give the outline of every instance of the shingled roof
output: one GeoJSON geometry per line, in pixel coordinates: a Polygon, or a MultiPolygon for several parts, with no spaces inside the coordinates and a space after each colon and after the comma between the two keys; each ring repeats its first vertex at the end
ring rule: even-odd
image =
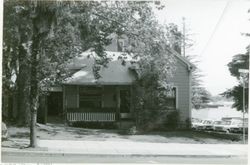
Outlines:
{"type": "MultiPolygon", "coordinates": [[[[118,52],[114,52],[106,51],[107,55],[107,57],[111,58],[111,60],[108,64],[106,68],[102,66],[100,71],[99,73],[101,77],[102,78],[96,79],[95,80],[94,74],[92,68],[94,64],[94,60],[93,56],[95,56],[95,52],[88,52],[81,53],[81,57],[75,58],[69,66],[70,69],[79,69],[73,75],[64,82],[64,84],[77,85],[127,85],[131,84],[136,80],[135,76],[131,70],[129,69],[131,66],[130,62],[127,62],[126,65],[122,65],[122,61],[118,57],[122,55],[122,53],[118,52]],[[86,56],[90,56],[89,58],[86,56]]],[[[127,61],[128,61],[132,60],[128,58],[127,61]]]]}
{"type": "MultiPolygon", "coordinates": [[[[130,68],[133,68],[130,62],[128,61],[132,61],[132,58],[128,55],[126,55],[127,59],[125,60],[127,61],[126,65],[122,65],[122,60],[119,59],[119,56],[124,56],[124,52],[117,52],[105,51],[105,54],[106,52],[108,58],[111,58],[111,60],[108,64],[106,68],[102,66],[100,71],[99,73],[101,77],[102,78],[96,79],[95,79],[92,67],[93,67],[94,63],[94,57],[98,57],[97,56],[94,52],[90,50],[90,51],[83,52],[80,56],[72,60],[72,62],[68,65],[69,69],[77,71],[74,74],[64,82],[64,84],[73,85],[127,85],[131,84],[135,81],[136,77],[136,76],[130,68]]],[[[187,69],[191,69],[195,66],[189,62],[186,58],[183,57],[173,50],[169,50],[169,52],[175,55],[176,57],[187,65],[187,69]]]]}

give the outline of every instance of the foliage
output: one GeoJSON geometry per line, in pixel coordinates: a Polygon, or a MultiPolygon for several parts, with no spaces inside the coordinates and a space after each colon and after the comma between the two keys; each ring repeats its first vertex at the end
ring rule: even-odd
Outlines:
{"type": "Polygon", "coordinates": [[[136,81],[134,89],[136,97],[134,101],[135,105],[136,116],[137,124],[137,129],[145,131],[149,131],[153,129],[160,124],[165,118],[164,114],[162,116],[162,111],[168,112],[167,102],[167,92],[172,89],[170,84],[165,84],[165,86],[164,87],[161,83],[159,74],[156,74],[157,72],[153,70],[150,70],[136,81]]]}
{"type": "MultiPolygon", "coordinates": [[[[242,111],[243,109],[243,87],[241,85],[237,85],[237,86],[232,87],[234,88],[229,89],[223,93],[221,94],[224,96],[228,98],[233,98],[234,103],[233,103],[232,107],[236,108],[238,110],[242,111]]],[[[248,97],[249,93],[248,92],[248,88],[245,88],[245,108],[248,113],[248,97]]]]}
{"type": "MultiPolygon", "coordinates": [[[[211,94],[207,91],[205,87],[202,86],[202,83],[201,78],[203,75],[202,76],[201,71],[198,67],[199,60],[198,62],[197,60],[197,56],[187,54],[186,57],[195,67],[191,70],[192,74],[191,80],[192,84],[191,83],[192,91],[192,96],[191,100],[192,106],[193,108],[198,109],[200,108],[202,104],[208,103],[211,99],[211,94]]],[[[194,43],[194,41],[190,38],[191,34],[190,33],[186,31],[185,34],[182,34],[182,33],[178,28],[176,25],[171,25],[170,28],[173,33],[172,34],[175,38],[175,40],[177,41],[173,42],[174,47],[178,53],[182,54],[181,49],[182,44],[183,46],[183,42],[185,42],[185,49],[190,49],[194,43]]]]}
{"type": "MultiPolygon", "coordinates": [[[[105,48],[110,42],[109,36],[114,33],[127,36],[131,42],[131,46],[125,51],[135,58],[139,58],[138,65],[140,69],[140,76],[145,78],[150,68],[157,77],[157,84],[160,81],[166,82],[174,69],[174,61],[172,55],[169,51],[168,39],[167,35],[155,18],[153,14],[152,9],[148,2],[118,1],[111,2],[105,1],[100,2],[94,1],[26,1],[5,1],[4,26],[4,74],[6,74],[3,85],[8,86],[12,76],[8,76],[13,73],[21,81],[25,74],[31,76],[25,80],[26,84],[14,84],[20,89],[28,89],[19,91],[28,99],[31,115],[31,146],[35,148],[35,132],[36,116],[39,103],[39,97],[45,89],[53,85],[60,83],[70,75],[66,66],[69,61],[83,51],[92,48],[99,57],[93,68],[96,74],[96,78],[99,78],[98,72],[101,66],[106,66],[109,60],[106,56],[105,52],[105,48]],[[17,58],[17,54],[21,54],[20,58],[17,58]],[[24,74],[19,75],[20,71],[24,74]]],[[[155,86],[149,89],[152,91],[155,86]]]]}
{"type": "MultiPolygon", "coordinates": [[[[152,10],[148,3],[140,2],[81,2],[77,1],[73,2],[65,2],[55,1],[51,2],[29,1],[5,1],[5,14],[4,31],[6,35],[4,37],[5,50],[13,49],[19,45],[25,48],[27,54],[24,61],[29,64],[31,51],[33,42],[31,36],[36,34],[32,31],[34,25],[38,33],[41,37],[38,46],[42,48],[36,52],[39,53],[37,70],[39,71],[38,76],[40,90],[44,87],[59,83],[67,76],[68,71],[65,66],[69,60],[78,54],[92,47],[101,60],[96,61],[96,67],[100,65],[106,65],[108,60],[104,52],[105,46],[110,43],[110,34],[114,33],[127,35],[129,39],[133,40],[133,43],[128,51],[131,56],[132,52],[135,58],[141,56],[141,65],[146,61],[151,60],[152,56],[157,56],[157,52],[161,58],[156,62],[160,65],[162,60],[171,64],[171,57],[168,55],[164,55],[167,39],[153,15],[152,10]],[[45,18],[43,17],[47,15],[49,19],[45,18]],[[19,41],[21,37],[23,40],[19,41]],[[34,22],[31,21],[33,18],[34,22]]],[[[171,68],[165,67],[167,71],[163,73],[170,72],[171,68]]],[[[16,56],[8,56],[12,61],[16,56]]],[[[12,50],[12,52],[18,52],[18,50],[12,50]]],[[[8,62],[6,57],[4,62],[8,62]]]]}
{"type": "Polygon", "coordinates": [[[211,95],[204,87],[194,86],[192,89],[192,99],[191,99],[193,107],[196,109],[202,108],[201,107],[201,105],[209,102],[210,100],[211,102],[211,95]]]}
{"type": "MultiPolygon", "coordinates": [[[[248,85],[247,85],[249,81],[249,74],[245,75],[241,75],[239,72],[239,69],[249,69],[249,50],[250,49],[246,49],[248,50],[245,54],[238,54],[233,57],[232,61],[228,63],[228,67],[230,72],[232,76],[236,77],[240,84],[233,87],[234,88],[229,89],[221,94],[221,95],[226,97],[227,98],[232,98],[234,101],[234,105],[233,103],[232,107],[237,109],[238,111],[242,111],[243,109],[243,83],[245,83],[245,108],[247,112],[248,110],[248,85]]],[[[249,45],[248,47],[249,48],[249,45]]]]}
{"type": "Polygon", "coordinates": [[[172,23],[171,23],[165,28],[169,31],[169,35],[171,46],[174,50],[180,54],[182,54],[182,50],[181,49],[183,37],[182,33],[179,31],[178,26],[172,23]]]}
{"type": "Polygon", "coordinates": [[[238,54],[234,56],[233,57],[232,61],[227,64],[229,65],[227,65],[230,72],[232,76],[236,77],[239,81],[241,76],[241,74],[240,76],[239,69],[248,69],[249,67],[249,51],[248,51],[244,54],[238,54]]]}
{"type": "Polygon", "coordinates": [[[166,128],[172,129],[176,129],[178,126],[179,117],[179,113],[176,109],[176,111],[174,111],[167,115],[167,117],[164,124],[165,124],[166,128]]]}
{"type": "Polygon", "coordinates": [[[29,19],[25,15],[26,13],[19,14],[21,9],[20,5],[25,4],[25,2],[18,2],[15,8],[12,6],[10,1],[6,1],[4,4],[4,16],[3,39],[4,37],[3,44],[3,80],[4,98],[8,100],[3,106],[3,111],[11,111],[11,105],[9,102],[11,97],[15,99],[18,98],[16,102],[17,104],[18,122],[20,124],[25,123],[19,119],[26,120],[28,109],[29,105],[28,104],[28,97],[24,94],[29,92],[29,88],[27,88],[28,80],[29,80],[28,63],[27,55],[26,43],[29,37],[29,33],[27,33],[30,29],[28,25],[29,19]],[[27,22],[27,24],[23,24],[23,22],[27,22]],[[25,33],[20,33],[24,31],[25,33]],[[21,14],[18,16],[16,15],[21,14]]]}
{"type": "Polygon", "coordinates": [[[191,97],[192,106],[193,108],[198,109],[203,105],[201,104],[205,104],[211,101],[211,97],[212,97],[209,91],[207,91],[205,87],[202,86],[202,82],[200,78],[204,75],[201,75],[199,68],[197,68],[197,63],[196,65],[195,63],[196,67],[192,71],[192,99],[191,97]]]}

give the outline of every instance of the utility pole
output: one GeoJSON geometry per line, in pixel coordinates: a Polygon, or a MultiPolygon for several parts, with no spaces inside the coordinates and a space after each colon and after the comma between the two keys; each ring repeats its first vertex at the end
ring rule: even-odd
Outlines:
{"type": "Polygon", "coordinates": [[[186,31],[185,27],[186,29],[185,24],[185,17],[182,17],[183,29],[183,33],[182,31],[183,34],[182,41],[183,39],[182,44],[182,50],[183,48],[182,52],[184,53],[182,53],[185,58],[185,52],[186,42],[185,44],[186,40],[185,42],[186,35],[185,32],[186,34],[185,30],[186,31]]]}
{"type": "Polygon", "coordinates": [[[242,111],[243,109],[243,127],[242,125],[243,129],[243,144],[245,144],[245,134],[246,136],[245,131],[245,126],[246,128],[245,123],[245,114],[246,110],[245,101],[245,96],[246,80],[247,75],[248,77],[249,71],[250,70],[244,69],[240,69],[238,70],[241,76],[242,85],[243,89],[243,103],[242,107],[243,105],[242,111]]]}
{"type": "Polygon", "coordinates": [[[245,144],[245,82],[243,79],[243,144],[245,144]]]}

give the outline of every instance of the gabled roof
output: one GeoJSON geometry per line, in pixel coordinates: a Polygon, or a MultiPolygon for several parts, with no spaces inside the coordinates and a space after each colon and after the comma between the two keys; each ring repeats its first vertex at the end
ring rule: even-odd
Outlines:
{"type": "MultiPolygon", "coordinates": [[[[131,64],[130,61],[133,61],[132,57],[128,56],[125,57],[127,57],[126,61],[127,61],[126,65],[122,65],[122,60],[119,59],[119,56],[125,56],[124,52],[117,52],[105,51],[107,57],[111,59],[111,60],[107,65],[107,67],[101,66],[99,73],[101,77],[97,80],[96,81],[93,71],[93,67],[95,61],[93,57],[97,58],[97,56],[93,51],[89,50],[89,51],[84,52],[78,57],[72,60],[72,62],[68,65],[69,69],[77,71],[74,74],[64,82],[64,84],[79,85],[98,85],[96,84],[105,85],[128,85],[133,83],[136,79],[136,77],[132,70],[134,70],[136,66],[131,64]]],[[[186,58],[181,56],[180,54],[175,51],[171,49],[169,49],[170,54],[171,53],[185,64],[186,64],[188,69],[190,70],[191,69],[195,66],[189,62],[186,58]]]]}
{"type": "Polygon", "coordinates": [[[131,84],[136,80],[135,76],[129,68],[131,66],[130,62],[127,62],[126,65],[122,65],[122,62],[118,57],[123,54],[120,52],[112,52],[106,51],[107,55],[111,60],[107,65],[107,67],[103,67],[102,65],[99,73],[101,77],[97,80],[95,79],[92,67],[93,67],[95,61],[93,57],[96,54],[93,52],[89,52],[89,51],[81,54],[81,56],[73,60],[71,64],[69,64],[69,68],[81,68],[80,70],[76,72],[69,78],[63,83],[65,84],[78,85],[127,85],[131,84]],[[87,56],[89,56],[90,55],[89,59],[87,56]]]}
{"type": "Polygon", "coordinates": [[[192,70],[192,69],[197,67],[194,65],[184,57],[177,52],[173,49],[172,48],[168,48],[168,51],[174,55],[176,56],[174,57],[176,57],[180,60],[187,65],[188,69],[188,70],[192,70]]]}

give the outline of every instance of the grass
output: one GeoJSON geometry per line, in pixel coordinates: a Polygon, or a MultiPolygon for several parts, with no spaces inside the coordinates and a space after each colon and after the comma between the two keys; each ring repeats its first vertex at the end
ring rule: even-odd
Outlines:
{"type": "Polygon", "coordinates": [[[199,132],[191,130],[184,130],[186,131],[180,130],[182,131],[175,131],[159,132],[151,132],[146,134],[151,135],[158,135],[169,138],[178,137],[188,138],[195,139],[202,139],[207,138],[218,139],[222,139],[223,141],[223,138],[219,138],[212,135],[207,134],[202,132],[199,132]]]}
{"type": "MultiPolygon", "coordinates": [[[[150,132],[141,134],[131,135],[126,134],[122,134],[121,130],[115,129],[89,129],[73,127],[66,126],[62,124],[50,124],[46,125],[38,125],[37,129],[38,131],[37,133],[38,139],[51,140],[79,140],[83,141],[87,140],[98,141],[128,141],[141,142],[164,143],[179,143],[202,144],[235,144],[242,143],[239,141],[233,141],[224,137],[218,137],[211,134],[201,132],[184,130],[177,131],[173,131],[150,132]]],[[[17,127],[11,126],[8,127],[9,137],[7,141],[2,141],[2,146],[7,147],[23,147],[29,143],[29,128],[23,127],[17,127]]]]}

